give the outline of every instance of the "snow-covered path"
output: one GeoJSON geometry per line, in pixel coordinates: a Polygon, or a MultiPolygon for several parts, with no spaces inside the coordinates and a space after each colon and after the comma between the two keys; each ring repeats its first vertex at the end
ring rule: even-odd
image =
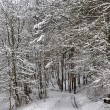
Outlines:
{"type": "Polygon", "coordinates": [[[63,92],[58,91],[58,90],[56,91],[52,90],[54,91],[50,91],[49,94],[49,98],[48,98],[44,100],[37,100],[37,101],[33,103],[23,107],[20,109],[17,110],[110,110],[110,108],[107,108],[109,109],[103,107],[103,103],[102,101],[94,102],[89,101],[86,96],[82,93],[79,93],[75,95],[73,93],[63,92]]]}
{"type": "Polygon", "coordinates": [[[74,98],[73,93],[72,95],[70,94],[67,95],[66,93],[62,95],[60,100],[58,100],[52,110],[78,110],[78,106],[75,100],[75,96],[74,98]]]}
{"type": "Polygon", "coordinates": [[[56,91],[52,91],[52,93],[51,91],[49,95],[50,97],[49,98],[44,101],[43,99],[42,101],[35,103],[29,105],[29,106],[21,108],[20,110],[81,110],[78,106],[76,99],[73,93],[64,92],[56,91]]]}

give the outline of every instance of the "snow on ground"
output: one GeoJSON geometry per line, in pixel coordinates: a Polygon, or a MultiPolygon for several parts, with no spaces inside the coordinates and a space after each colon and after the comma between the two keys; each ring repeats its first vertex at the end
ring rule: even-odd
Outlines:
{"type": "Polygon", "coordinates": [[[108,107],[108,103],[106,106],[103,102],[103,100],[97,101],[96,102],[94,101],[89,100],[87,97],[87,93],[85,88],[83,88],[82,91],[75,95],[77,105],[78,103],[80,107],[80,109],[78,110],[110,110],[110,104],[108,107]]]}
{"type": "Polygon", "coordinates": [[[52,91],[50,94],[50,98],[49,98],[45,100],[40,101],[42,102],[37,102],[30,105],[21,109],[22,110],[78,110],[77,105],[74,104],[74,98],[73,94],[63,92],[57,91],[52,91]]]}
{"type": "Polygon", "coordinates": [[[85,90],[81,90],[83,91],[79,93],[74,95],[73,93],[68,93],[68,91],[66,92],[60,92],[57,88],[56,90],[54,89],[55,90],[51,89],[53,90],[49,91],[49,98],[47,98],[47,99],[35,102],[23,108],[18,110],[110,110],[110,108],[104,108],[104,105],[102,101],[100,101],[94,102],[89,100],[86,96],[85,90]]]}
{"type": "Polygon", "coordinates": [[[56,103],[57,99],[45,99],[47,100],[43,100],[35,103],[35,102],[29,105],[27,105],[27,106],[17,110],[51,110],[51,109],[55,103],[56,103]]]}
{"type": "MultiPolygon", "coordinates": [[[[85,91],[83,91],[83,93],[79,93],[75,95],[76,101],[79,105],[81,107],[81,110],[108,110],[108,109],[104,108],[104,105],[102,101],[93,102],[93,101],[91,101],[86,97],[85,93],[84,93],[85,91]]],[[[110,110],[110,109],[109,110],[110,110]]]]}
{"type": "Polygon", "coordinates": [[[0,93],[0,110],[8,110],[9,106],[9,101],[7,97],[9,97],[4,93],[0,93]]]}
{"type": "Polygon", "coordinates": [[[82,110],[107,110],[105,109],[104,108],[103,103],[100,101],[96,102],[93,102],[86,104],[83,106],[82,105],[82,110]]]}

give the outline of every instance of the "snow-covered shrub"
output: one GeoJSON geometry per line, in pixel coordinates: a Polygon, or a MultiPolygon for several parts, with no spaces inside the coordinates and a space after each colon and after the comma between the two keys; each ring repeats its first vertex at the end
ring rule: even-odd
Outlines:
{"type": "Polygon", "coordinates": [[[110,89],[107,85],[108,84],[103,83],[105,82],[104,79],[99,79],[101,78],[98,79],[94,81],[93,82],[87,89],[87,94],[88,98],[90,98],[92,100],[97,100],[101,98],[106,94],[108,94],[108,92],[110,89]]]}

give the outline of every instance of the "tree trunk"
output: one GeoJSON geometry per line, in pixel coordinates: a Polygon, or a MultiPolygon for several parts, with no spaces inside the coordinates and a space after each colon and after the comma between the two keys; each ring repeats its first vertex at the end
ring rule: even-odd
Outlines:
{"type": "Polygon", "coordinates": [[[15,95],[16,95],[15,99],[15,103],[16,107],[19,107],[20,105],[20,100],[17,89],[16,88],[18,87],[17,83],[17,79],[16,68],[16,61],[15,54],[16,53],[12,52],[12,69],[13,79],[13,83],[15,88],[14,87],[15,91],[15,95]]]}
{"type": "Polygon", "coordinates": [[[65,92],[66,90],[66,57],[64,63],[65,63],[65,67],[64,65],[65,68],[65,92]]]}
{"type": "Polygon", "coordinates": [[[69,92],[69,87],[70,83],[69,78],[69,72],[68,75],[68,90],[69,92]]]}
{"type": "MultiPolygon", "coordinates": [[[[12,101],[11,98],[12,98],[12,85],[11,85],[12,81],[10,80],[10,85],[9,88],[11,88],[9,89],[10,97],[9,97],[10,107],[9,110],[12,110],[12,101]]],[[[11,78],[10,78],[11,79],[11,78]]]]}
{"type": "Polygon", "coordinates": [[[72,91],[74,87],[74,79],[73,75],[71,76],[72,80],[72,91]]]}
{"type": "Polygon", "coordinates": [[[83,85],[85,85],[86,84],[85,79],[86,81],[85,75],[83,75],[83,85]]]}
{"type": "Polygon", "coordinates": [[[78,74],[78,86],[80,87],[81,86],[80,83],[80,74],[78,74]]]}
{"type": "Polygon", "coordinates": [[[60,91],[63,91],[63,86],[64,78],[63,71],[64,63],[64,59],[62,57],[61,61],[61,65],[62,75],[61,86],[62,84],[62,90],[60,91]]]}
{"type": "Polygon", "coordinates": [[[42,82],[42,75],[40,70],[39,75],[39,82],[40,80],[39,89],[39,98],[42,99],[43,98],[42,93],[43,95],[42,91],[43,87],[42,82]]]}
{"type": "Polygon", "coordinates": [[[71,93],[71,89],[72,83],[71,85],[72,81],[71,74],[69,74],[69,93],[71,93]]]}
{"type": "Polygon", "coordinates": [[[76,76],[74,76],[74,94],[76,94],[76,76]]]}

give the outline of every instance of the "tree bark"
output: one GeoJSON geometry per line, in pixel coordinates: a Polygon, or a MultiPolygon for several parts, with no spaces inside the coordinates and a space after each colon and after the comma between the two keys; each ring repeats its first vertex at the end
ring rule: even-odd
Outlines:
{"type": "Polygon", "coordinates": [[[86,78],[84,74],[83,76],[83,85],[87,84],[86,83],[86,80],[85,82],[86,78]]]}
{"type": "Polygon", "coordinates": [[[80,83],[80,74],[78,74],[78,86],[80,87],[81,86],[80,83]]]}
{"type": "Polygon", "coordinates": [[[74,94],[76,94],[76,76],[74,76],[74,94]]]}
{"type": "Polygon", "coordinates": [[[63,87],[64,77],[63,71],[64,73],[63,69],[64,65],[64,59],[62,57],[61,61],[61,65],[62,75],[61,86],[62,84],[62,90],[60,91],[63,91],[63,87]]]}
{"type": "Polygon", "coordinates": [[[65,73],[65,92],[66,90],[66,57],[64,61],[64,66],[65,68],[64,67],[65,73]]]}
{"type": "Polygon", "coordinates": [[[73,75],[71,76],[72,80],[72,91],[74,87],[74,79],[73,75]]]}

